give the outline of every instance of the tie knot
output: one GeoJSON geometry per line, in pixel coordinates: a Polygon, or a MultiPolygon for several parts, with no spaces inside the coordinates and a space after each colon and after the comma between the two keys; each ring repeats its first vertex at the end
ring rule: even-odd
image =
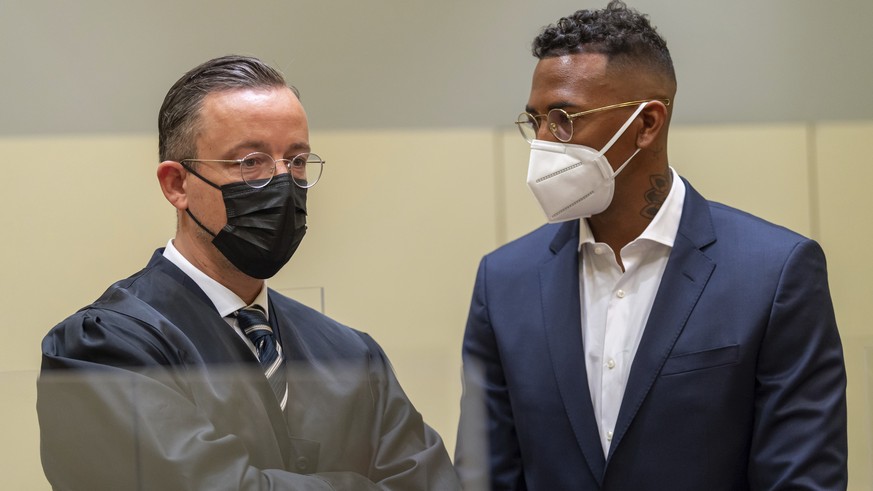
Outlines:
{"type": "Polygon", "coordinates": [[[269,323],[263,311],[257,307],[248,307],[237,311],[237,317],[240,329],[244,330],[244,331],[253,326],[265,326],[269,329],[270,328],[269,323]]]}
{"type": "Polygon", "coordinates": [[[242,331],[254,344],[259,353],[263,350],[264,343],[273,344],[273,331],[263,311],[258,308],[253,307],[240,310],[237,314],[238,326],[242,331]]]}

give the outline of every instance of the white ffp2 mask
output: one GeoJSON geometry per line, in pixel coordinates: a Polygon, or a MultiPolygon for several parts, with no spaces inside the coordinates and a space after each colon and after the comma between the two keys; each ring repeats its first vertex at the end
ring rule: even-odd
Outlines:
{"type": "Polygon", "coordinates": [[[602,212],[610,205],[614,191],[614,179],[640,150],[639,147],[614,173],[605,154],[625,131],[644,108],[647,103],[642,103],[632,115],[599,152],[587,146],[536,140],[532,141],[527,183],[546,215],[548,222],[553,223],[588,217],[602,212]]]}

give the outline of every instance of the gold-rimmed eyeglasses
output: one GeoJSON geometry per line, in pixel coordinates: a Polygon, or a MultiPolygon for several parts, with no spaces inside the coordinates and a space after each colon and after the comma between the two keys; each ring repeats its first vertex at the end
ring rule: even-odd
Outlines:
{"type": "Polygon", "coordinates": [[[180,161],[183,165],[189,162],[208,162],[234,164],[238,164],[243,181],[251,187],[256,188],[261,188],[267,185],[272,179],[276,172],[276,163],[282,163],[287,168],[294,184],[301,188],[309,188],[315,185],[321,176],[325,162],[316,153],[301,153],[290,159],[274,159],[268,154],[261,152],[253,152],[240,159],[234,160],[202,159],[184,159],[180,161]]]}
{"type": "Polygon", "coordinates": [[[535,115],[527,112],[522,112],[515,123],[518,127],[521,134],[529,143],[536,139],[539,127],[539,120],[545,120],[548,128],[555,138],[564,143],[569,142],[572,138],[574,130],[574,119],[579,117],[598,112],[641,104],[657,100],[669,106],[671,101],[666,99],[653,99],[630,101],[606,106],[570,114],[563,109],[553,107],[548,113],[535,115]]]}

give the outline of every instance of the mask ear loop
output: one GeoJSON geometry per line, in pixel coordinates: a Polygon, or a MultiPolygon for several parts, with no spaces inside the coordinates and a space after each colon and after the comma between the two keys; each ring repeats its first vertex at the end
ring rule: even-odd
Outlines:
{"type": "MultiPolygon", "coordinates": [[[[631,124],[641,112],[648,103],[648,101],[640,104],[640,105],[631,116],[616,133],[612,138],[603,148],[597,157],[603,156],[611,147],[624,133],[631,124]]],[[[614,180],[617,176],[642,149],[638,148],[615,172],[613,172],[609,179],[614,180]]]]}
{"type": "Polygon", "coordinates": [[[194,170],[195,169],[184,162],[180,162],[180,165],[190,173],[194,175],[204,182],[213,187],[220,190],[221,187],[212,182],[194,170]]]}
{"type": "Polygon", "coordinates": [[[641,149],[639,147],[609,178],[610,180],[614,180],[621,171],[622,171],[641,149]]]}
{"type": "Polygon", "coordinates": [[[619,138],[623,135],[626,130],[630,125],[636,118],[647,104],[650,101],[647,101],[640,104],[640,105],[632,115],[615,134],[609,142],[603,147],[598,156],[604,155],[619,138]]]}
{"type": "Polygon", "coordinates": [[[186,208],[185,211],[192,220],[202,229],[206,232],[212,237],[215,238],[216,234],[213,233],[202,224],[190,211],[190,209],[186,208]]]}
{"type": "MultiPolygon", "coordinates": [[[[217,185],[207,179],[203,176],[197,172],[191,167],[183,162],[179,162],[186,170],[200,179],[209,185],[215,188],[220,190],[221,188],[217,185]]],[[[202,224],[192,213],[189,208],[186,207],[185,211],[190,218],[202,229],[215,239],[216,235],[213,233],[202,224]]]]}

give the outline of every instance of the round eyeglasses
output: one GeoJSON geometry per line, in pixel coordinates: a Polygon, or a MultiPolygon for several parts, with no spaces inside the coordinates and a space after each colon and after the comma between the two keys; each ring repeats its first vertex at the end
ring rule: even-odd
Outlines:
{"type": "Polygon", "coordinates": [[[325,162],[316,153],[302,153],[290,159],[274,159],[268,154],[261,152],[252,152],[241,159],[233,160],[201,159],[184,159],[179,162],[183,164],[190,162],[211,162],[233,164],[238,164],[243,181],[251,187],[260,189],[270,183],[276,172],[276,163],[282,163],[287,168],[294,184],[301,188],[309,188],[315,185],[321,176],[325,162]]]}
{"type": "Polygon", "coordinates": [[[666,105],[670,106],[670,99],[650,99],[625,102],[588,110],[571,114],[560,108],[552,108],[548,113],[535,115],[527,112],[522,112],[515,123],[523,137],[529,143],[536,139],[540,124],[539,120],[544,119],[549,130],[555,138],[564,143],[568,142],[572,139],[574,131],[574,119],[586,115],[602,111],[637,105],[656,100],[662,102],[666,105]]]}

